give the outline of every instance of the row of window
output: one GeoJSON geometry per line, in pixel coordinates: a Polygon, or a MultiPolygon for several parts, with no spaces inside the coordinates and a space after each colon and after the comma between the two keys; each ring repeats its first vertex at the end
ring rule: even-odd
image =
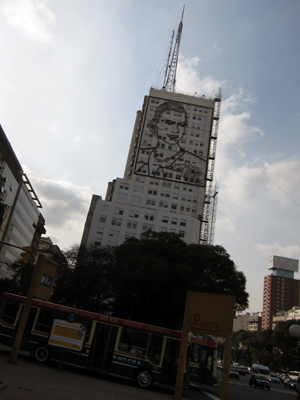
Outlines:
{"type": "MultiPolygon", "coordinates": [[[[160,230],[161,232],[165,232],[176,233],[182,238],[186,237],[185,236],[185,231],[180,229],[178,231],[174,228],[167,229],[166,227],[162,226],[160,230]]],[[[118,240],[120,233],[120,231],[114,229],[110,229],[109,232],[109,236],[115,239],[116,240],[118,240]]],[[[150,231],[152,231],[153,227],[152,225],[148,224],[143,224],[142,229],[143,232],[150,231]]],[[[131,222],[133,221],[128,221],[127,226],[127,228],[132,229],[137,229],[137,223],[131,222]]],[[[106,244],[106,245],[111,246],[117,246],[118,242],[112,240],[108,240],[106,244]]],[[[125,237],[126,238],[135,237],[135,233],[129,232],[125,232],[124,238],[125,237]]],[[[95,241],[95,245],[99,245],[100,246],[102,242],[102,238],[97,238],[95,241]]],[[[104,230],[103,228],[98,228],[96,233],[100,233],[102,234],[104,230]]],[[[181,222],[180,225],[185,226],[181,222]]]]}
{"type": "MultiPolygon", "coordinates": [[[[185,107],[187,111],[188,110],[192,110],[195,112],[197,112],[207,114],[209,109],[201,106],[195,106],[188,104],[187,103],[185,107]]],[[[155,98],[151,98],[150,103],[153,104],[159,104],[160,102],[160,100],[155,98]]],[[[156,108],[157,107],[152,107],[150,106],[149,110],[155,112],[156,108]]]]}
{"type": "MultiPolygon", "coordinates": [[[[186,226],[186,222],[188,222],[184,219],[180,219],[174,217],[170,218],[171,224],[177,225],[178,220],[181,226],[186,226]]],[[[115,218],[113,217],[111,221],[111,225],[116,226],[121,226],[122,224],[122,219],[120,218],[115,218]]],[[[137,222],[132,221],[128,219],[127,226],[129,228],[136,229],[137,227],[137,222]]],[[[154,214],[150,214],[148,213],[144,215],[145,220],[148,221],[154,221],[154,214]]],[[[106,216],[102,215],[101,214],[99,222],[101,223],[105,223],[107,218],[106,216]]],[[[168,223],[169,221],[169,216],[163,216],[162,221],[164,223],[168,223]]],[[[104,230],[103,226],[97,229],[97,233],[103,234],[104,230]]],[[[136,217],[139,213],[135,214],[130,216],[136,217]]],[[[113,237],[113,232],[112,235],[113,237]]]]}

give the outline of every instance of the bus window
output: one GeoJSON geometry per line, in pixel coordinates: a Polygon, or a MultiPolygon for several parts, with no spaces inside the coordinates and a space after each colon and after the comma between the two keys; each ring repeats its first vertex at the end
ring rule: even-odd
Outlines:
{"type": "Polygon", "coordinates": [[[119,349],[120,350],[128,352],[132,354],[143,355],[145,354],[146,350],[148,337],[148,333],[134,330],[128,328],[124,328],[122,332],[122,336],[120,340],[119,349]]]}
{"type": "Polygon", "coordinates": [[[54,315],[53,311],[50,311],[41,309],[37,320],[35,326],[35,330],[42,332],[50,333],[52,327],[54,316],[54,315]]]}
{"type": "Polygon", "coordinates": [[[11,325],[14,325],[19,310],[20,304],[12,301],[6,300],[4,300],[1,307],[0,314],[1,319],[5,322],[11,325]]]}
{"type": "Polygon", "coordinates": [[[149,347],[148,352],[148,357],[151,362],[157,365],[161,362],[160,361],[162,350],[163,342],[163,338],[162,336],[152,335],[151,338],[149,347]]]}
{"type": "Polygon", "coordinates": [[[199,350],[200,346],[197,344],[193,344],[192,346],[191,357],[191,361],[198,363],[199,363],[199,350]]]}

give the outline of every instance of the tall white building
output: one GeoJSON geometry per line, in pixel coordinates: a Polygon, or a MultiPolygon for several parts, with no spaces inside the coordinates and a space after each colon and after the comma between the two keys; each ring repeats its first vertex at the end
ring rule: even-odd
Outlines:
{"type": "Polygon", "coordinates": [[[162,90],[151,88],[149,94],[145,96],[142,108],[137,113],[123,178],[117,178],[108,184],[105,199],[97,195],[93,195],[87,217],[81,242],[82,246],[91,245],[118,246],[128,237],[140,237],[141,233],[150,230],[161,232],[173,232],[178,234],[188,243],[211,243],[213,207],[216,193],[213,189],[213,178],[220,109],[221,91],[213,98],[195,95],[186,95],[175,92],[176,70],[182,24],[181,20],[179,27],[172,62],[168,63],[171,67],[162,90]]]}
{"type": "Polygon", "coordinates": [[[207,241],[209,233],[209,207],[213,199],[212,184],[221,96],[210,99],[197,96],[190,96],[151,88],[148,96],[145,96],[143,107],[137,114],[123,178],[118,178],[108,184],[107,192],[104,200],[99,196],[93,194],[84,230],[81,245],[92,244],[114,246],[121,244],[127,237],[139,237],[142,232],[149,230],[178,233],[187,243],[198,243],[207,241]]]}

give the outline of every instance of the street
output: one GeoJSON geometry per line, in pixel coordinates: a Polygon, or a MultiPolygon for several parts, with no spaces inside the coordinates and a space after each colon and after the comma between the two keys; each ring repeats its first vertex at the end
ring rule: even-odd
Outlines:
{"type": "MultiPolygon", "coordinates": [[[[113,400],[117,399],[130,400],[134,399],[153,400],[166,400],[174,398],[174,391],[169,389],[154,388],[150,390],[145,390],[138,388],[131,382],[107,376],[93,374],[77,369],[71,369],[64,367],[61,371],[56,364],[48,365],[40,365],[23,356],[19,356],[17,365],[7,363],[9,353],[0,349],[0,380],[8,386],[0,391],[0,398],[7,400],[15,400],[19,399],[26,400],[80,400],[88,398],[90,400],[113,400]]],[[[274,400],[291,400],[297,397],[294,390],[284,389],[283,384],[272,384],[270,391],[249,387],[249,374],[237,380],[230,378],[228,393],[228,400],[263,400],[267,399],[274,400]]],[[[219,387],[202,386],[199,388],[191,387],[183,392],[182,400],[220,400],[221,388],[221,373],[218,372],[219,387]]]]}

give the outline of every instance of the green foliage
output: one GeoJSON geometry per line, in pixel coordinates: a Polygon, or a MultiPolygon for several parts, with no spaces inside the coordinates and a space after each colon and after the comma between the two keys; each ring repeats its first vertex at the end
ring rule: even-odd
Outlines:
{"type": "Polygon", "coordinates": [[[113,286],[115,291],[113,309],[114,313],[121,317],[135,320],[155,325],[178,329],[182,329],[182,324],[187,291],[195,291],[222,294],[233,295],[237,298],[236,309],[245,309],[248,304],[248,295],[245,291],[246,280],[243,273],[237,272],[236,267],[223,247],[219,246],[188,245],[175,234],[148,232],[139,239],[129,239],[116,249],[115,279],[113,286]]]}
{"type": "MultiPolygon", "coordinates": [[[[147,232],[138,239],[130,238],[120,246],[113,248],[107,248],[96,246],[85,248],[74,246],[64,253],[62,258],[58,260],[59,266],[52,298],[54,302],[96,312],[109,313],[119,317],[160,326],[181,330],[187,291],[195,291],[220,294],[234,295],[236,299],[236,310],[242,310],[248,307],[248,294],[245,290],[246,280],[242,272],[237,271],[233,261],[222,246],[187,245],[177,234],[159,232],[147,232]]],[[[32,272],[26,265],[27,271],[23,266],[14,268],[14,280],[18,287],[26,295],[32,272]]]]}
{"type": "Polygon", "coordinates": [[[254,363],[258,363],[269,366],[271,370],[275,371],[286,370],[299,370],[300,356],[300,350],[299,339],[291,336],[289,332],[289,327],[294,324],[300,324],[300,321],[293,320],[279,323],[274,330],[267,330],[259,332],[251,332],[241,331],[233,333],[233,345],[232,360],[248,366],[250,366],[254,363]]]}

